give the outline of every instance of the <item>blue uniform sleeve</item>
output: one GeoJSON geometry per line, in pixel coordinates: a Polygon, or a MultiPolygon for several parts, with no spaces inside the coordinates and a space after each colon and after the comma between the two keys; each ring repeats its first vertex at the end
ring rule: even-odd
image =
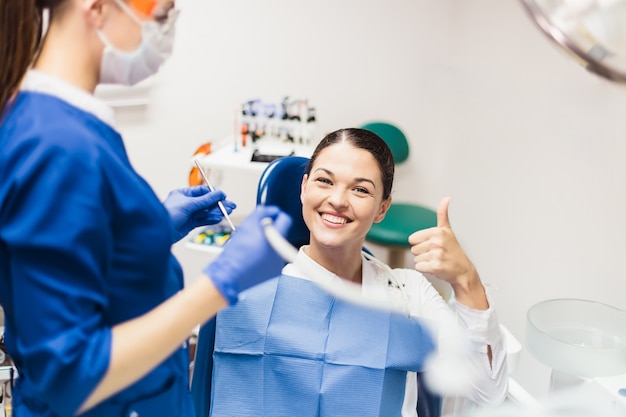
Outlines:
{"type": "MultiPolygon", "coordinates": [[[[46,146],[24,146],[12,159],[13,184],[4,208],[4,235],[9,253],[12,297],[14,302],[17,331],[18,366],[28,387],[59,416],[73,416],[105,374],[109,364],[111,344],[111,330],[102,320],[107,307],[105,277],[110,266],[113,241],[109,211],[109,197],[96,146],[85,143],[84,132],[72,134],[65,131],[61,139],[57,136],[46,146]]],[[[55,135],[52,131],[37,139],[44,142],[55,135]]]]}

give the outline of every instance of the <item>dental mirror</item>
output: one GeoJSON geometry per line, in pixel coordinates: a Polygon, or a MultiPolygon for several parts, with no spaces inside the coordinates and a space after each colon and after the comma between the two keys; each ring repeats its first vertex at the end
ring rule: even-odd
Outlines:
{"type": "Polygon", "coordinates": [[[589,71],[611,81],[619,83],[626,83],[626,0],[520,0],[524,7],[539,29],[589,71]]]}

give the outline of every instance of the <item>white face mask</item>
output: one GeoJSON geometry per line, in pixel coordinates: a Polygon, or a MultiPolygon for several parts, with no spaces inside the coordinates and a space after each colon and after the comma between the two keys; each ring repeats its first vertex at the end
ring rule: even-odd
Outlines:
{"type": "Polygon", "coordinates": [[[119,0],[114,0],[135,22],[141,26],[142,38],[140,45],[133,51],[128,52],[117,49],[109,42],[101,31],[97,32],[105,46],[102,58],[100,72],[100,83],[118,84],[131,86],[155,74],[162,65],[172,53],[175,30],[175,23],[178,13],[175,9],[170,10],[167,22],[161,24],[155,21],[141,21],[126,4],[119,0]]]}

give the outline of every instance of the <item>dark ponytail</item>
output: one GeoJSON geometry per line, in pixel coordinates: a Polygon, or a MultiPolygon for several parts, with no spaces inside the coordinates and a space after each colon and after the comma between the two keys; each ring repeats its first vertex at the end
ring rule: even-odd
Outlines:
{"type": "Polygon", "coordinates": [[[0,116],[11,98],[18,89],[24,75],[34,60],[41,39],[42,21],[42,9],[47,8],[52,8],[63,0],[0,0],[0,116]]]}

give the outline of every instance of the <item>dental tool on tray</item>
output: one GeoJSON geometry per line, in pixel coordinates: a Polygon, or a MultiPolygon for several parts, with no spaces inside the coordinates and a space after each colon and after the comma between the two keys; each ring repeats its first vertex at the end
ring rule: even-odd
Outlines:
{"type": "MultiPolygon", "coordinates": [[[[199,159],[194,159],[194,162],[198,169],[205,183],[208,187],[211,192],[215,191],[215,189],[210,182],[201,165],[198,160],[199,159]]],[[[226,219],[232,230],[234,232],[236,229],[229,216],[222,202],[218,201],[218,205],[225,219],[226,219]]]]}

